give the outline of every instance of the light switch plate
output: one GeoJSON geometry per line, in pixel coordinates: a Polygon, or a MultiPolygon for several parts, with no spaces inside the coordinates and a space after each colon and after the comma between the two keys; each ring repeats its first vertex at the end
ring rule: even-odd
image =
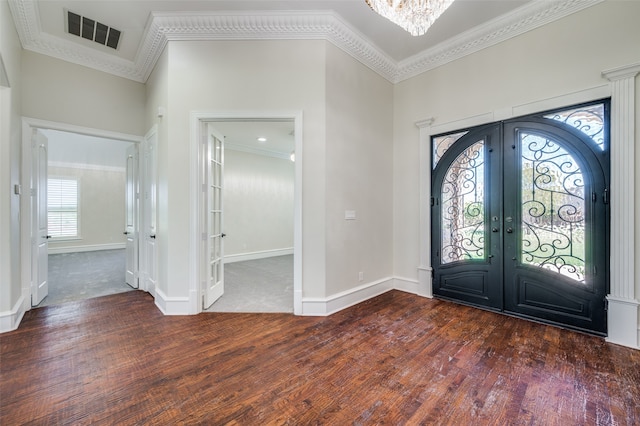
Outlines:
{"type": "Polygon", "coordinates": [[[352,210],[346,210],[345,213],[345,220],[355,220],[356,218],[356,211],[352,210]]]}

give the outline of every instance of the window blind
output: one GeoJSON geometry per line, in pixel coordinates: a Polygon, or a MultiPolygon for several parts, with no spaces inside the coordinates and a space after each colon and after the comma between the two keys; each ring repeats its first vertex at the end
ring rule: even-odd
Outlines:
{"type": "Polygon", "coordinates": [[[78,181],[74,178],[49,178],[47,188],[48,230],[48,234],[53,238],[70,238],[78,236],[78,226],[79,222],[78,213],[78,181]]]}

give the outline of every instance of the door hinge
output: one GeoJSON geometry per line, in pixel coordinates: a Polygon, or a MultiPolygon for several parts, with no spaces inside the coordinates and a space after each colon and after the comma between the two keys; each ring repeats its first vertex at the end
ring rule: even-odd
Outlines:
{"type": "Polygon", "coordinates": [[[433,197],[431,197],[430,201],[432,208],[435,204],[435,198],[433,197]]]}
{"type": "Polygon", "coordinates": [[[592,192],[592,201],[594,204],[597,200],[597,194],[594,192],[592,192]]]}
{"type": "Polygon", "coordinates": [[[205,232],[204,231],[201,235],[202,242],[203,241],[207,241],[207,233],[205,232]]]}
{"type": "Polygon", "coordinates": [[[609,190],[607,189],[605,189],[603,193],[603,203],[605,204],[609,204],[609,190]]]}
{"type": "Polygon", "coordinates": [[[603,300],[604,306],[604,310],[605,312],[608,311],[608,301],[605,296],[605,298],[603,300]]]}

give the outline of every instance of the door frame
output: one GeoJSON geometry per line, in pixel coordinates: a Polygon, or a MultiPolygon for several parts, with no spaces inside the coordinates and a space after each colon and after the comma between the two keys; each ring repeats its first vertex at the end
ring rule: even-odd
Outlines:
{"type": "Polygon", "coordinates": [[[35,206],[32,187],[32,161],[31,136],[33,131],[38,129],[47,130],[54,130],[74,133],[103,138],[118,140],[140,144],[144,138],[139,136],[128,134],[55,122],[27,117],[22,117],[22,167],[21,178],[23,190],[20,205],[21,256],[22,296],[23,311],[27,311],[31,309],[32,268],[37,268],[37,259],[32,254],[33,217],[35,206]]]}
{"type": "Polygon", "coordinates": [[[157,265],[157,242],[156,238],[157,228],[157,159],[158,137],[158,125],[154,124],[144,137],[138,152],[140,162],[138,175],[140,192],[139,209],[139,258],[138,267],[139,289],[150,293],[155,299],[156,295],[157,277],[158,270],[157,265]]]}
{"type": "Polygon", "coordinates": [[[303,142],[302,134],[303,130],[303,111],[194,111],[190,113],[191,133],[190,162],[190,190],[191,210],[190,233],[190,280],[189,299],[190,313],[195,314],[202,312],[202,304],[203,290],[200,284],[204,278],[200,276],[202,269],[202,251],[201,236],[205,230],[201,228],[200,213],[205,201],[201,190],[203,183],[199,175],[200,166],[203,160],[200,146],[203,138],[207,136],[207,129],[210,122],[215,126],[215,122],[237,121],[272,121],[293,120],[294,124],[295,151],[296,155],[295,168],[294,197],[294,280],[293,299],[294,315],[302,315],[302,184],[303,142]]]}

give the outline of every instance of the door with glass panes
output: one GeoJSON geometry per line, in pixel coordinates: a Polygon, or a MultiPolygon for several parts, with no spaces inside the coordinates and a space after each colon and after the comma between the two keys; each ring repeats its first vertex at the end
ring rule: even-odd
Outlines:
{"type": "Polygon", "coordinates": [[[608,101],[593,103],[483,126],[432,138],[432,263],[434,270],[433,290],[434,296],[598,334],[606,334],[605,297],[608,289],[609,225],[608,189],[609,185],[608,101]]]}

